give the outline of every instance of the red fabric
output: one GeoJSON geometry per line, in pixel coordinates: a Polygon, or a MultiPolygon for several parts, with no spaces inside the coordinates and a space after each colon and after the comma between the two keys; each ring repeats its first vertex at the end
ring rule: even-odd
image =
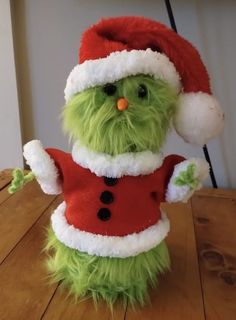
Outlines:
{"type": "Polygon", "coordinates": [[[106,57],[112,52],[125,50],[129,51],[133,49],[144,50],[148,48],[166,54],[174,64],[180,76],[182,83],[184,92],[196,92],[200,91],[211,94],[209,78],[207,71],[198,52],[193,45],[172,30],[160,23],[146,18],[133,16],[129,17],[120,17],[107,19],[103,19],[99,22],[88,29],[83,35],[81,43],[79,62],[82,63],[87,60],[92,60],[106,57]]]}
{"type": "Polygon", "coordinates": [[[143,230],[156,223],[161,218],[160,203],[165,201],[165,193],[169,179],[172,174],[174,166],[178,163],[184,160],[184,158],[176,155],[168,156],[164,161],[163,166],[150,175],[142,175],[136,177],[130,176],[126,176],[119,178],[116,185],[112,186],[107,186],[104,181],[104,177],[98,177],[87,169],[83,168],[74,162],[70,154],[64,152],[56,149],[47,149],[47,151],[54,160],[61,174],[63,194],[67,205],[66,216],[68,223],[73,225],[81,230],[87,231],[92,233],[113,236],[122,236],[143,230]],[[100,197],[101,193],[106,190],[112,192],[114,199],[113,203],[105,205],[101,202],[100,197]],[[111,218],[107,221],[102,221],[97,217],[97,213],[100,208],[108,208],[111,213],[111,218]]]}

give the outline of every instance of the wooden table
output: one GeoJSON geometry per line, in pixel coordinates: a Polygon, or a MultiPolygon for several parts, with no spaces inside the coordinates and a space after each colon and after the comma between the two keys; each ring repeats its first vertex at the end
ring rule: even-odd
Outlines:
{"type": "Polygon", "coordinates": [[[48,224],[52,211],[61,201],[61,197],[44,195],[35,181],[30,183],[21,191],[11,196],[7,193],[7,187],[11,179],[9,171],[5,170],[0,175],[0,286],[0,320],[32,320],[43,319],[47,320],[100,319],[130,320],[135,319],[188,320],[192,319],[201,320],[236,320],[236,191],[204,189],[196,194],[189,203],[185,204],[164,205],[170,219],[172,228],[167,240],[172,260],[172,271],[161,278],[158,289],[151,292],[151,304],[141,309],[133,310],[128,306],[124,307],[118,303],[115,307],[113,316],[104,303],[99,304],[96,311],[90,299],[77,304],[62,291],[59,285],[49,285],[46,271],[43,263],[45,254],[41,251],[43,244],[45,228],[48,224]]]}

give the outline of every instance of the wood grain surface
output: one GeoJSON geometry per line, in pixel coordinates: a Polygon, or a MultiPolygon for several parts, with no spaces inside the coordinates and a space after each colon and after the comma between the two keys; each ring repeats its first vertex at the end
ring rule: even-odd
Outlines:
{"type": "Polygon", "coordinates": [[[118,303],[114,306],[114,309],[112,313],[104,302],[99,303],[96,308],[94,306],[90,299],[85,300],[78,303],[75,302],[71,297],[67,297],[66,293],[59,287],[58,287],[56,292],[42,319],[47,320],[52,320],[77,319],[96,320],[94,319],[111,320],[124,320],[126,307],[124,307],[118,303]]]}
{"type": "Polygon", "coordinates": [[[0,190],[1,190],[10,183],[12,178],[11,177],[11,171],[13,170],[9,169],[5,169],[5,170],[0,171],[0,190]]]}
{"type": "Polygon", "coordinates": [[[7,188],[11,180],[10,170],[0,173],[0,279],[1,283],[0,298],[0,320],[14,320],[37,319],[54,320],[60,319],[67,320],[81,319],[90,320],[96,319],[115,320],[125,319],[202,320],[232,320],[236,318],[236,190],[220,190],[207,189],[197,192],[189,204],[163,205],[170,219],[171,227],[167,240],[170,251],[172,263],[171,271],[160,277],[157,289],[150,290],[151,304],[135,310],[117,303],[112,314],[105,303],[99,303],[97,310],[90,299],[77,303],[61,288],[60,284],[49,284],[48,275],[44,266],[44,254],[42,250],[45,236],[44,231],[49,222],[50,216],[55,207],[63,200],[59,197],[44,195],[35,181],[30,183],[21,191],[11,196],[7,192],[7,188]]]}
{"type": "Polygon", "coordinates": [[[55,285],[49,285],[48,280],[43,262],[44,260],[44,255],[42,251],[45,228],[48,225],[50,216],[52,212],[60,202],[57,198],[47,209],[38,220],[28,231],[14,249],[0,266],[0,282],[4,290],[0,290],[0,299],[1,303],[0,314],[0,319],[39,319],[47,306],[49,301],[57,286],[55,285]]]}
{"type": "Polygon", "coordinates": [[[54,198],[53,196],[49,196],[42,193],[36,181],[34,181],[26,185],[23,190],[18,192],[9,198],[0,205],[0,233],[1,237],[0,246],[0,263],[6,256],[14,247],[28,230],[42,214],[45,209],[50,205],[54,198]]]}
{"type": "Polygon", "coordinates": [[[129,320],[139,319],[152,320],[152,319],[179,320],[187,319],[198,320],[204,319],[204,313],[201,290],[197,257],[196,252],[196,245],[194,235],[194,228],[190,204],[176,204],[174,205],[165,205],[164,209],[167,213],[170,219],[171,225],[171,230],[168,236],[167,241],[169,247],[172,263],[171,271],[160,279],[159,287],[151,292],[151,306],[147,306],[139,310],[134,311],[128,307],[127,318],[129,320]]]}
{"type": "MultiPolygon", "coordinates": [[[[203,292],[203,296],[206,314],[206,319],[211,320],[236,320],[236,230],[236,198],[203,196],[198,195],[192,198],[192,211],[194,216],[196,236],[199,256],[199,261],[203,292]]],[[[226,190],[224,195],[227,195],[226,190]]]]}

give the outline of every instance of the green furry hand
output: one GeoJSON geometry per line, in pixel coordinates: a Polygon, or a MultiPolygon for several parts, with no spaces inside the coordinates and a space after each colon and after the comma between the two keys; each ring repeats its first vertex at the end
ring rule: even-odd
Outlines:
{"type": "Polygon", "coordinates": [[[22,189],[24,185],[31,181],[35,178],[34,174],[31,172],[30,172],[24,176],[24,172],[22,169],[18,168],[15,168],[12,173],[13,179],[9,188],[8,187],[8,191],[11,195],[12,194],[22,189]]]}
{"type": "Polygon", "coordinates": [[[174,183],[177,186],[189,186],[190,190],[195,190],[197,187],[199,183],[199,181],[195,176],[196,165],[192,163],[188,165],[186,170],[180,172],[178,176],[175,178],[174,183]]]}

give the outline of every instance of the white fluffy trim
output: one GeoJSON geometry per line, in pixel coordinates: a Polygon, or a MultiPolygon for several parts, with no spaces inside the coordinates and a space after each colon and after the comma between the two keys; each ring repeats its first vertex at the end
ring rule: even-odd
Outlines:
{"type": "Polygon", "coordinates": [[[143,252],[148,251],[156,246],[166,237],[169,230],[169,220],[163,212],[162,214],[162,219],[156,224],[138,233],[130,234],[126,236],[106,236],[83,231],[76,228],[73,225],[69,225],[64,214],[65,212],[66,206],[65,202],[60,204],[51,217],[52,227],[58,240],[70,248],[93,255],[107,257],[115,257],[124,258],[137,255],[143,252]]]}
{"type": "Polygon", "coordinates": [[[75,94],[89,88],[108,83],[111,83],[125,77],[140,74],[147,74],[152,76],[157,79],[161,79],[166,81],[179,92],[181,86],[179,74],[176,70],[174,65],[166,55],[152,51],[150,48],[146,50],[137,50],[114,52],[105,58],[102,58],[94,60],[89,60],[79,65],[75,66],[68,77],[66,87],[64,92],[66,102],[75,94]]]}
{"type": "Polygon", "coordinates": [[[166,201],[170,203],[172,202],[176,202],[180,201],[185,202],[191,197],[194,192],[202,187],[202,181],[203,181],[208,177],[209,171],[209,166],[207,162],[203,159],[199,158],[191,158],[189,159],[184,161],[175,166],[175,168],[172,176],[168,185],[167,191],[166,194],[166,201]],[[174,184],[174,182],[175,178],[179,176],[180,172],[186,170],[189,164],[195,164],[196,168],[194,177],[198,182],[196,189],[192,190],[187,186],[178,186],[174,184]]]}
{"type": "Polygon", "coordinates": [[[119,178],[126,175],[132,176],[145,175],[149,174],[153,172],[162,165],[163,161],[163,156],[159,153],[154,153],[150,151],[146,151],[134,153],[126,153],[115,156],[112,156],[108,154],[95,152],[91,150],[77,142],[74,145],[72,151],[72,157],[75,162],[84,168],[88,169],[92,172],[99,176],[104,176],[114,178],[119,178]]]}
{"type": "Polygon", "coordinates": [[[181,94],[179,98],[179,102],[178,107],[174,121],[175,128],[178,133],[185,141],[193,144],[202,145],[206,144],[208,140],[215,137],[222,131],[224,122],[224,115],[222,110],[217,100],[212,96],[205,93],[200,92],[194,93],[181,94]]]}
{"type": "Polygon", "coordinates": [[[33,140],[24,145],[23,151],[24,150],[23,154],[25,158],[27,163],[31,168],[32,172],[35,174],[36,178],[40,185],[43,191],[47,194],[61,194],[61,185],[59,180],[58,171],[56,166],[53,160],[49,155],[44,149],[40,141],[38,140],[33,140]]]}

